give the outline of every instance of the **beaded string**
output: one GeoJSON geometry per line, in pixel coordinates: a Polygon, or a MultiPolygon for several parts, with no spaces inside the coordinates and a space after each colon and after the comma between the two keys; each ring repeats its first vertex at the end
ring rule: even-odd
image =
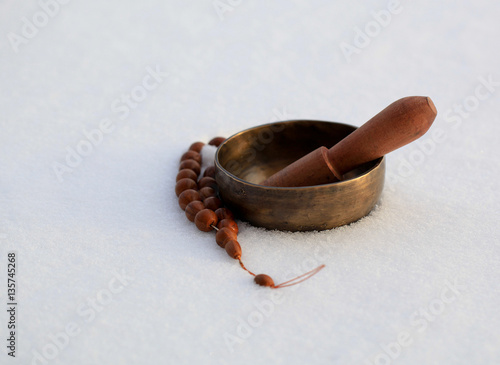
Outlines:
{"type": "MultiPolygon", "coordinates": [[[[255,274],[246,268],[241,259],[242,253],[241,247],[237,239],[239,228],[233,213],[228,208],[224,207],[222,202],[218,197],[218,188],[215,178],[215,166],[209,166],[200,179],[202,158],[201,151],[205,144],[201,142],[195,142],[190,146],[188,151],[181,156],[178,175],[177,173],[175,190],[180,208],[184,210],[187,218],[196,225],[198,229],[205,232],[216,231],[216,241],[219,246],[224,249],[231,258],[238,260],[241,267],[254,277],[254,281],[259,285],[276,289],[298,284],[310,278],[322,269],[325,265],[320,266],[291,280],[275,285],[273,279],[265,274],[255,274]]],[[[215,137],[207,144],[218,147],[224,141],[225,137],[215,137]]]]}
{"type": "MultiPolygon", "coordinates": [[[[255,274],[246,268],[241,259],[239,259],[240,266],[251,275],[253,276],[257,276],[255,274]]],[[[212,228],[218,232],[219,230],[220,229],[215,226],[211,225],[212,228]]],[[[235,222],[234,222],[235,224],[237,223],[235,222]]]]}

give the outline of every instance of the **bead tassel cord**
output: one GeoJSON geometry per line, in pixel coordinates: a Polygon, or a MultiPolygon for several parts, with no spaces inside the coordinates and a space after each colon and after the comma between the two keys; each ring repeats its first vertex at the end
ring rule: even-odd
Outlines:
{"type": "Polygon", "coordinates": [[[276,288],[281,288],[290,286],[298,284],[308,279],[317,273],[326,266],[324,264],[308,272],[290,280],[275,286],[273,287],[276,288]]]}
{"type": "MultiPolygon", "coordinates": [[[[255,283],[275,289],[296,285],[310,278],[322,269],[325,265],[320,266],[313,270],[278,285],[274,284],[272,278],[265,274],[257,275],[247,269],[241,259],[242,253],[241,247],[237,239],[239,229],[233,213],[227,208],[225,208],[217,193],[218,188],[215,178],[215,166],[210,166],[204,172],[203,177],[200,178],[202,158],[200,153],[205,144],[201,142],[195,142],[190,147],[188,151],[182,155],[176,181],[175,192],[179,199],[178,201],[180,208],[184,210],[187,218],[196,225],[199,230],[207,232],[216,230],[216,241],[219,246],[225,249],[228,255],[232,258],[238,260],[241,267],[254,277],[255,283]]],[[[223,137],[216,137],[207,144],[218,147],[226,139],[223,137]]]]}
{"type": "Polygon", "coordinates": [[[256,275],[252,272],[247,269],[241,260],[240,258],[239,262],[241,267],[251,275],[255,277],[256,275]]]}

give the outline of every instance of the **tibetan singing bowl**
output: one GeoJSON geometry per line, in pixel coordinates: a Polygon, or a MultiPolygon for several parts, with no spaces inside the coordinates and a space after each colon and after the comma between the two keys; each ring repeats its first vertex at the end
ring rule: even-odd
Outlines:
{"type": "Polygon", "coordinates": [[[320,146],[333,146],[357,128],[343,123],[307,120],[295,120],[268,124],[248,129],[230,137],[219,146],[215,158],[216,178],[221,199],[235,214],[238,218],[260,227],[290,231],[305,231],[330,229],[356,221],[368,214],[379,200],[384,185],[385,161],[383,157],[367,163],[345,174],[342,181],[322,185],[299,187],[273,187],[258,185],[262,181],[320,146]]]}

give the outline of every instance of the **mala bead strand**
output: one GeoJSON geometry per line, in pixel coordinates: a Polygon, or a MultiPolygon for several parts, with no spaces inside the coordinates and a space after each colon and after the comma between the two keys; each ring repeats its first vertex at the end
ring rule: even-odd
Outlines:
{"type": "Polygon", "coordinates": [[[214,189],[210,187],[207,186],[200,189],[199,194],[201,198],[203,201],[208,198],[211,197],[216,197],[216,193],[214,189]]]}
{"type": "Polygon", "coordinates": [[[188,178],[196,181],[198,177],[198,175],[193,170],[189,169],[181,169],[177,175],[176,180],[176,182],[184,178],[188,178]]]}
{"type": "Polygon", "coordinates": [[[185,169],[189,169],[194,171],[198,177],[201,171],[201,167],[199,163],[194,160],[188,159],[189,160],[185,160],[180,163],[180,168],[179,170],[185,169]]]}
{"type": "MultiPolygon", "coordinates": [[[[205,232],[216,231],[216,243],[225,250],[229,257],[239,261],[241,267],[254,277],[254,282],[259,285],[275,289],[295,285],[311,277],[321,270],[325,265],[321,265],[317,268],[286,282],[276,285],[271,277],[265,274],[256,275],[247,269],[241,260],[242,250],[237,238],[239,230],[238,225],[234,219],[234,215],[228,208],[224,207],[221,201],[217,196],[218,187],[215,178],[215,167],[211,166],[204,170],[203,178],[199,179],[202,160],[201,151],[205,144],[201,142],[194,142],[181,157],[179,171],[176,178],[175,192],[178,197],[179,207],[184,210],[187,218],[194,223],[199,230],[205,232]]],[[[214,137],[208,144],[218,147],[226,139],[223,137],[214,137]]]]}
{"type": "Polygon", "coordinates": [[[211,140],[210,140],[208,144],[217,147],[219,147],[220,143],[221,144],[227,139],[223,137],[216,137],[211,140]]]}
{"type": "Polygon", "coordinates": [[[220,221],[225,219],[229,219],[234,220],[234,214],[228,209],[223,207],[218,209],[215,212],[219,220],[220,221]]]}
{"type": "Polygon", "coordinates": [[[180,160],[181,162],[187,160],[193,160],[201,164],[202,158],[200,154],[200,153],[197,152],[192,150],[190,150],[185,153],[182,156],[180,160]]]}
{"type": "Polygon", "coordinates": [[[229,240],[225,245],[224,249],[225,247],[226,252],[231,258],[239,260],[241,259],[242,252],[240,244],[235,240],[229,240]]]}
{"type": "Polygon", "coordinates": [[[254,279],[255,283],[261,286],[274,287],[274,283],[273,279],[269,276],[265,274],[258,274],[260,275],[256,275],[254,279]]]}
{"type": "Polygon", "coordinates": [[[196,215],[201,211],[201,210],[206,209],[205,205],[200,201],[193,201],[186,206],[185,212],[187,219],[194,223],[196,215]]]}
{"type": "Polygon", "coordinates": [[[209,209],[203,209],[196,214],[195,219],[195,224],[199,230],[206,232],[212,231],[217,224],[218,223],[218,219],[214,211],[209,209]]]}
{"type": "Polygon", "coordinates": [[[231,240],[236,240],[237,238],[237,233],[234,231],[228,228],[221,228],[216,234],[216,242],[221,248],[225,248],[226,243],[231,240]]]}
{"type": "Polygon", "coordinates": [[[190,146],[188,150],[190,151],[194,151],[200,153],[202,149],[205,145],[205,143],[201,142],[195,142],[190,146]]]}
{"type": "Polygon", "coordinates": [[[217,187],[217,184],[215,179],[211,177],[205,176],[198,182],[198,185],[199,189],[205,188],[206,187],[210,187],[214,189],[218,188],[217,187]]]}
{"type": "Polygon", "coordinates": [[[211,209],[215,211],[221,207],[222,207],[222,203],[220,199],[214,196],[212,196],[203,200],[203,201],[207,208],[211,209]]]}
{"type": "Polygon", "coordinates": [[[193,189],[191,190],[197,189],[197,182],[189,178],[183,178],[176,183],[175,191],[178,198],[180,194],[186,190],[193,189]]]}
{"type": "Polygon", "coordinates": [[[206,177],[215,178],[215,166],[209,166],[204,172],[203,177],[206,177]]]}
{"type": "Polygon", "coordinates": [[[193,189],[188,189],[184,191],[179,195],[179,205],[182,210],[185,210],[187,205],[192,202],[195,201],[201,201],[200,195],[198,191],[193,189]]]}
{"type": "Polygon", "coordinates": [[[234,231],[237,235],[239,231],[239,229],[237,223],[232,219],[221,219],[217,225],[217,227],[220,231],[223,228],[227,228],[234,231]]]}

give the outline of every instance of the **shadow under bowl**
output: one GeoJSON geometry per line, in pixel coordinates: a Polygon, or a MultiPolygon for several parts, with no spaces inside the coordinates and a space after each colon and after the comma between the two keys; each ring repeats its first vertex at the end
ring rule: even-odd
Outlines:
{"type": "Polygon", "coordinates": [[[224,141],[217,150],[215,160],[215,176],[219,189],[219,194],[224,203],[235,213],[236,217],[255,226],[288,231],[326,230],[353,222],[367,215],[379,200],[384,185],[385,161],[383,157],[367,163],[346,174],[342,181],[323,185],[300,187],[269,187],[258,184],[286,166],[321,146],[331,147],[357,128],[343,123],[309,120],[293,120],[273,123],[255,127],[236,134],[224,141]]]}

